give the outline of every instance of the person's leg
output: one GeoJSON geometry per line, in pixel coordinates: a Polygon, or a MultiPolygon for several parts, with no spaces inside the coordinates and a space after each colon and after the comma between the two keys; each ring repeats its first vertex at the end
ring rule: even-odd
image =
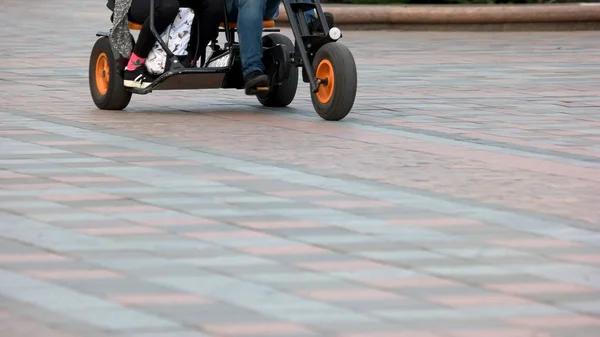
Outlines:
{"type": "Polygon", "coordinates": [[[264,17],[264,19],[273,19],[279,16],[279,10],[281,2],[281,0],[267,0],[264,17]]]}
{"type": "MultiPolygon", "coordinates": [[[[200,52],[204,52],[206,47],[209,43],[209,42],[218,37],[219,29],[219,24],[224,21],[224,9],[223,0],[180,0],[180,7],[188,7],[193,9],[198,22],[200,26],[199,38],[197,40],[189,42],[194,44],[193,52],[194,54],[196,50],[195,46],[197,45],[200,52]]],[[[195,35],[191,38],[196,39],[195,35]]]]}
{"type": "MultiPolygon", "coordinates": [[[[305,11],[305,16],[307,24],[308,24],[311,31],[311,34],[317,32],[323,32],[323,28],[319,18],[317,18],[316,14],[316,10],[305,11]]],[[[334,18],[332,13],[328,12],[324,12],[325,19],[330,29],[334,26],[334,18]]],[[[299,0],[306,3],[313,2],[311,0],[299,0]]]]}
{"type": "Polygon", "coordinates": [[[243,74],[245,76],[252,72],[264,72],[264,66],[261,61],[262,57],[262,32],[263,28],[262,24],[267,2],[266,0],[237,0],[238,7],[237,26],[237,30],[239,37],[241,58],[243,74]]]}
{"type": "MultiPolygon", "coordinates": [[[[308,24],[311,24],[316,18],[315,10],[304,11],[305,15],[306,21],[308,24]]],[[[311,0],[301,0],[301,2],[307,3],[311,3],[313,1],[311,0]]]]}
{"type": "Polygon", "coordinates": [[[230,3],[237,4],[232,12],[228,5],[233,20],[237,20],[237,30],[240,42],[240,53],[242,66],[242,70],[245,81],[246,94],[251,94],[255,88],[268,86],[269,82],[268,76],[264,74],[264,66],[262,62],[262,32],[263,28],[262,24],[263,20],[272,18],[276,13],[281,0],[231,0],[230,3]],[[237,12],[237,18],[234,16],[237,12]]]}
{"type": "MultiPolygon", "coordinates": [[[[129,19],[133,22],[143,24],[124,74],[125,86],[132,87],[144,87],[149,85],[151,79],[145,72],[141,66],[143,65],[154,45],[156,41],[150,27],[150,0],[133,0],[129,12],[129,19]]],[[[177,0],[155,0],[155,26],[159,34],[165,31],[168,26],[173,22],[179,11],[179,4],[177,0]]]]}
{"type": "MultiPolygon", "coordinates": [[[[152,49],[156,41],[156,39],[152,33],[150,26],[150,13],[149,0],[133,0],[130,10],[129,16],[131,21],[142,24],[142,28],[139,35],[133,51],[139,58],[146,58],[152,49]]],[[[155,0],[155,27],[159,34],[162,34],[166,29],[175,19],[179,11],[179,2],[176,0],[155,0]]]]}

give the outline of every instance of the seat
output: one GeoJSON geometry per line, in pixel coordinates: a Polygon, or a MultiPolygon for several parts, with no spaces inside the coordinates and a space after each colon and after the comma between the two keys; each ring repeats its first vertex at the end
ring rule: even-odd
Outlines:
{"type": "MultiPolygon", "coordinates": [[[[268,20],[263,20],[263,28],[265,29],[274,28],[275,26],[275,21],[272,19],[268,20]]],[[[237,27],[237,23],[235,22],[229,22],[229,28],[232,29],[236,29],[237,27]]],[[[220,24],[221,29],[222,28],[224,28],[224,24],[222,21],[220,24]]]]}
{"type": "Polygon", "coordinates": [[[130,21],[129,24],[129,29],[132,30],[141,30],[143,25],[141,24],[135,23],[130,21]]]}
{"type": "MultiPolygon", "coordinates": [[[[266,29],[275,27],[275,21],[271,19],[272,20],[264,20],[263,23],[263,28],[267,28],[266,29]]],[[[142,24],[135,23],[130,21],[129,24],[129,29],[132,30],[141,30],[142,26],[142,24]]],[[[229,24],[229,28],[232,29],[236,29],[238,23],[234,22],[230,22],[229,24]]],[[[224,28],[224,24],[222,21],[220,24],[220,28],[224,28]]]]}

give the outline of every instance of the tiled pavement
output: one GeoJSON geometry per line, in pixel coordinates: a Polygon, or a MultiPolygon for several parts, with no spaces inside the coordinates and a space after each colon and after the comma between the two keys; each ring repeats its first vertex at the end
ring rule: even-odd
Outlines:
{"type": "Polygon", "coordinates": [[[95,110],[87,88],[87,62],[95,31],[108,28],[108,15],[102,0],[27,1],[7,0],[2,5],[0,84],[0,317],[1,337],[201,337],[306,337],[599,337],[600,313],[600,33],[451,33],[347,32],[343,40],[353,51],[359,67],[359,94],[352,114],[340,123],[323,122],[313,112],[304,83],[290,109],[266,109],[237,91],[158,92],[135,99],[124,113],[95,110]]]}

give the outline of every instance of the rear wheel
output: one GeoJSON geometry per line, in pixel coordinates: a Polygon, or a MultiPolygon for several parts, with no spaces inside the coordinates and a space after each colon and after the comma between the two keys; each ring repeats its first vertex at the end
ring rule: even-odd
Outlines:
{"type": "Polygon", "coordinates": [[[332,42],[326,44],[318,50],[314,57],[313,64],[316,78],[322,81],[316,93],[311,92],[311,99],[314,107],[319,116],[328,121],[338,121],[346,117],[353,105],[355,100],[357,88],[357,75],[355,62],[351,53],[347,47],[337,42],[332,42]]]}
{"type": "Polygon", "coordinates": [[[109,41],[107,37],[101,37],[96,42],[91,53],[89,65],[89,85],[92,98],[95,104],[99,109],[108,110],[121,110],[127,107],[131,99],[132,93],[126,90],[123,84],[123,79],[118,68],[119,67],[109,41]]]}
{"type": "MultiPolygon", "coordinates": [[[[269,107],[284,107],[289,105],[293,100],[297,91],[298,81],[298,69],[293,65],[288,78],[278,85],[271,85],[270,90],[264,93],[258,93],[257,98],[262,105],[269,107]]],[[[287,46],[289,50],[293,50],[294,46],[293,42],[286,35],[275,33],[274,33],[263,36],[263,47],[272,47],[278,45],[283,45],[287,46]]]]}

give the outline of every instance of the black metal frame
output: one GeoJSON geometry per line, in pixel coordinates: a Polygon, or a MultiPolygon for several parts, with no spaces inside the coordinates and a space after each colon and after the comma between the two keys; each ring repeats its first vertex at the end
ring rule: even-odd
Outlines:
{"type": "MultiPolygon", "coordinates": [[[[160,75],[149,87],[144,89],[128,88],[132,92],[139,94],[146,94],[154,90],[209,88],[236,88],[241,89],[244,83],[240,83],[241,75],[241,68],[238,75],[235,67],[236,61],[239,65],[239,44],[235,42],[235,29],[229,28],[227,1],[223,0],[224,8],[224,26],[220,31],[225,33],[227,42],[222,50],[215,39],[209,45],[213,50],[213,54],[209,59],[205,60],[206,49],[201,56],[201,63],[199,67],[189,68],[184,67],[179,59],[168,47],[157,32],[155,25],[155,0],[150,0],[150,28],[156,39],[166,53],[170,65],[167,71],[160,75]],[[209,68],[205,66],[215,59],[227,52],[231,53],[228,66],[222,67],[209,68]],[[167,81],[176,75],[197,75],[184,80],[167,81]],[[206,77],[206,83],[194,85],[202,76],[206,77]],[[223,51],[214,56],[215,51],[223,51]],[[220,80],[222,85],[216,85],[220,80]]],[[[290,27],[295,39],[295,50],[291,52],[281,46],[277,46],[269,48],[264,48],[263,52],[267,53],[269,49],[280,48],[281,50],[272,51],[272,55],[288,60],[292,67],[303,67],[305,72],[304,81],[309,83],[312,91],[317,93],[321,80],[316,78],[312,63],[315,54],[320,47],[327,43],[336,41],[329,36],[329,28],[319,0],[313,0],[309,3],[299,2],[295,0],[281,0],[288,15],[290,27]],[[306,11],[315,9],[325,33],[320,35],[311,35],[309,27],[304,15],[306,11]],[[291,53],[290,58],[282,54],[282,50],[291,53]]],[[[264,29],[263,32],[277,32],[281,30],[276,29],[264,29]]],[[[108,33],[100,32],[96,36],[108,36],[108,33]]],[[[285,71],[275,73],[290,74],[285,71]]]]}

